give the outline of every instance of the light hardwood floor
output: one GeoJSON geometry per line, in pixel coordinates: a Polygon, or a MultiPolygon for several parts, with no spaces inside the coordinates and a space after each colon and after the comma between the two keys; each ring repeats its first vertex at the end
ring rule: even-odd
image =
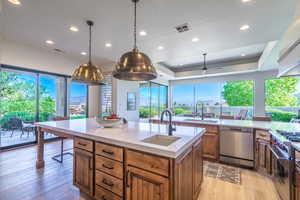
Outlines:
{"type": "Polygon", "coordinates": [[[198,200],[280,200],[280,199],[272,182],[269,178],[263,176],[255,172],[256,171],[241,169],[241,185],[234,184],[222,181],[215,178],[204,176],[204,180],[202,186],[200,195],[198,200]]]}
{"type": "MultiPolygon", "coordinates": [[[[34,146],[0,153],[0,200],[77,200],[81,199],[77,188],[72,185],[72,157],[68,156],[64,158],[64,163],[60,164],[52,160],[51,157],[59,152],[60,144],[61,143],[56,142],[45,145],[45,161],[46,167],[42,170],[36,170],[35,167],[36,147],[34,146]]],[[[198,200],[279,200],[279,199],[271,181],[267,178],[262,176],[255,172],[247,170],[242,170],[242,184],[240,185],[231,184],[214,178],[204,177],[204,181],[202,185],[202,189],[198,200]]],[[[66,148],[72,147],[72,141],[66,141],[66,148]]]]}

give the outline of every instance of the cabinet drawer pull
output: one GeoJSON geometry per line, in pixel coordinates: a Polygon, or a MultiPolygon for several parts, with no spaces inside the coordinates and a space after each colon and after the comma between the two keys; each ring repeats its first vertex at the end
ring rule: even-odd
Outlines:
{"type": "Polygon", "coordinates": [[[111,170],[115,168],[112,166],[108,166],[104,164],[102,164],[103,167],[111,170]]]}
{"type": "Polygon", "coordinates": [[[262,137],[266,137],[266,135],[264,134],[259,133],[259,136],[262,137]]]}
{"type": "Polygon", "coordinates": [[[129,182],[129,170],[126,170],[126,177],[125,175],[126,183],[126,187],[130,187],[129,182]]]}
{"type": "Polygon", "coordinates": [[[110,187],[113,187],[115,185],[113,183],[109,183],[105,178],[104,180],[103,178],[102,183],[110,187]]]}
{"type": "Polygon", "coordinates": [[[82,143],[78,142],[78,145],[85,146],[87,146],[87,144],[82,143]]]}
{"type": "Polygon", "coordinates": [[[101,198],[101,200],[107,200],[105,196],[103,195],[101,198]]]}
{"type": "Polygon", "coordinates": [[[102,152],[107,154],[112,155],[114,154],[114,152],[109,150],[103,149],[102,152]]]}

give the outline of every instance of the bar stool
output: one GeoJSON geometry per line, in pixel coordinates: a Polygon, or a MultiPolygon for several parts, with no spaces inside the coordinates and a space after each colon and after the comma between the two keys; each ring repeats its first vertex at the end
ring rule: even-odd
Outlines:
{"type": "MultiPolygon", "coordinates": [[[[64,137],[59,138],[61,139],[61,153],[53,156],[52,159],[60,163],[63,163],[63,159],[64,155],[69,155],[73,156],[74,155],[70,152],[65,152],[68,151],[69,151],[73,148],[67,149],[64,150],[64,139],[67,139],[64,137]]],[[[69,117],[55,117],[54,116],[53,121],[58,121],[69,120],[69,117]]]]}

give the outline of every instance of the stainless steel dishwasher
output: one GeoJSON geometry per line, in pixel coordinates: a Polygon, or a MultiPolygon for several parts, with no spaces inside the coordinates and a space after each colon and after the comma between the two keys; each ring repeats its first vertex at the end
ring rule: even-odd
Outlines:
{"type": "Polygon", "coordinates": [[[226,127],[220,127],[220,161],[224,163],[232,164],[250,168],[254,167],[254,156],[253,133],[253,129],[246,128],[226,127]]]}

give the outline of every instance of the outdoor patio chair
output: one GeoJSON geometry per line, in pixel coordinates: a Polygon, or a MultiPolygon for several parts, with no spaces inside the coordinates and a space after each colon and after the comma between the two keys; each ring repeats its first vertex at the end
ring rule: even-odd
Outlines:
{"type": "Polygon", "coordinates": [[[22,120],[20,118],[16,117],[13,117],[8,120],[8,125],[7,130],[10,131],[11,131],[11,133],[10,137],[12,137],[14,133],[15,130],[21,130],[23,135],[24,130],[23,132],[22,124],[22,120]]]}
{"type": "Polygon", "coordinates": [[[31,132],[35,133],[35,125],[30,123],[25,123],[23,120],[22,122],[22,132],[20,137],[22,137],[24,133],[24,131],[27,131],[27,137],[29,137],[29,133],[31,132]]]}
{"type": "MultiPolygon", "coordinates": [[[[61,150],[60,154],[55,155],[51,158],[54,160],[60,163],[63,163],[63,159],[64,155],[74,155],[70,152],[67,151],[69,151],[73,148],[68,149],[64,149],[64,139],[67,139],[64,137],[60,137],[61,141],[61,147],[60,151],[61,150]]],[[[60,121],[67,120],[70,118],[68,117],[55,117],[54,116],[53,121],[60,121]]]]}
{"type": "Polygon", "coordinates": [[[247,116],[248,112],[248,110],[243,110],[245,109],[241,110],[240,111],[237,117],[235,118],[238,120],[245,120],[247,116]]]}

